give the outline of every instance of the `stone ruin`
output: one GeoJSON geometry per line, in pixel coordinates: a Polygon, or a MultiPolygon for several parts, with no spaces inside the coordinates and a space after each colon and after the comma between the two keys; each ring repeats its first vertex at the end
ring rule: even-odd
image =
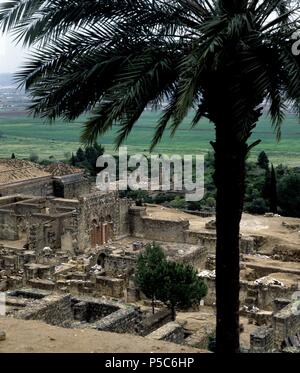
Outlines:
{"type": "Polygon", "coordinates": [[[48,324],[67,328],[92,329],[100,331],[107,331],[117,333],[127,333],[155,339],[175,342],[180,344],[184,342],[184,331],[183,326],[172,321],[171,311],[166,309],[162,309],[153,315],[146,311],[142,311],[140,307],[127,304],[119,300],[108,299],[104,297],[96,298],[85,296],[73,296],[70,294],[54,294],[48,291],[24,288],[14,291],[7,292],[6,298],[7,316],[25,320],[37,320],[42,321],[48,324]]]}
{"type": "MultiPolygon", "coordinates": [[[[208,336],[191,330],[184,322],[172,322],[170,313],[162,304],[156,303],[156,313],[152,316],[148,301],[135,285],[134,276],[137,257],[143,250],[147,243],[155,241],[161,244],[169,260],[187,263],[196,268],[209,289],[203,303],[206,309],[215,310],[215,249],[216,243],[215,220],[207,221],[203,230],[193,230],[188,219],[156,219],[147,213],[147,207],[136,207],[131,200],[120,198],[117,192],[104,193],[95,189],[81,172],[59,166],[37,171],[32,164],[22,166],[26,171],[23,176],[9,163],[0,179],[0,291],[7,293],[6,304],[9,316],[24,319],[40,320],[50,324],[71,328],[89,328],[120,333],[131,333],[150,338],[206,347],[201,341],[207,341],[208,336]]],[[[292,299],[299,289],[300,279],[300,249],[296,246],[276,244],[267,256],[259,251],[266,238],[258,235],[240,235],[241,265],[240,300],[240,315],[251,327],[248,350],[252,352],[287,351],[299,349],[300,320],[292,299]]],[[[287,223],[281,226],[288,231],[297,231],[297,224],[287,223]]],[[[203,304],[196,308],[197,313],[206,315],[202,308],[203,304]]]]}

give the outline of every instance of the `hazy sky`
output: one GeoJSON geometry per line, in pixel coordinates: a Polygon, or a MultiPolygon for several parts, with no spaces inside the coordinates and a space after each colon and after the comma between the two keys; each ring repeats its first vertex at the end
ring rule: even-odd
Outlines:
{"type": "Polygon", "coordinates": [[[26,52],[23,48],[15,43],[10,37],[6,36],[0,35],[0,73],[12,72],[16,72],[18,68],[21,65],[25,58],[26,52]]]}
{"type": "MultiPolygon", "coordinates": [[[[20,46],[16,46],[11,37],[9,37],[0,33],[0,73],[11,72],[15,72],[24,60],[25,52],[20,46]]],[[[8,0],[0,0],[0,4],[6,1],[8,0]]]]}
{"type": "MultiPolygon", "coordinates": [[[[20,45],[16,45],[12,38],[6,35],[0,34],[0,73],[12,72],[16,72],[25,60],[27,51],[23,49],[20,45]]],[[[0,0],[0,4],[6,1],[8,0],[0,0]]]]}

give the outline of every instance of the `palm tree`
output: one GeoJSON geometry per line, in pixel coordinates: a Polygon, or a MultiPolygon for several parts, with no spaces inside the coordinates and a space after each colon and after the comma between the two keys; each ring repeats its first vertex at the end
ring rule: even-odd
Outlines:
{"type": "Polygon", "coordinates": [[[53,120],[60,117],[70,121],[87,112],[91,114],[82,133],[82,141],[92,143],[114,125],[118,125],[117,146],[123,143],[148,104],[155,106],[167,98],[168,102],[156,127],[152,148],[160,141],[167,128],[174,134],[191,108],[196,111],[191,126],[196,127],[202,117],[208,118],[215,127],[216,138],[212,145],[215,152],[215,181],[217,189],[217,257],[216,261],[217,329],[217,352],[239,352],[239,228],[243,207],[245,175],[245,159],[249,150],[256,145],[247,143],[262,113],[262,106],[266,99],[270,102],[269,114],[279,138],[286,105],[292,103],[298,113],[300,104],[300,59],[292,53],[292,47],[299,24],[299,9],[297,1],[279,0],[175,0],[17,0],[4,3],[1,7],[0,20],[3,31],[11,31],[19,41],[34,48],[31,57],[17,77],[32,97],[31,113],[53,120]]]}

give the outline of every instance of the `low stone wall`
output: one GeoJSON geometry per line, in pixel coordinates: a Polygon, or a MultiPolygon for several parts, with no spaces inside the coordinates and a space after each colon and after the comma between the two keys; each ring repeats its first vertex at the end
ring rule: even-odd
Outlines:
{"type": "Polygon", "coordinates": [[[151,218],[145,217],[143,219],[143,237],[146,239],[157,240],[161,241],[174,242],[185,242],[186,231],[189,227],[189,221],[179,221],[159,220],[155,220],[151,218]]]}
{"type": "MultiPolygon", "coordinates": [[[[268,285],[256,284],[253,282],[240,280],[240,301],[241,305],[246,303],[246,299],[247,299],[249,295],[249,291],[255,294],[256,306],[260,309],[269,310],[273,310],[273,303],[275,299],[280,298],[290,298],[295,291],[294,287],[289,288],[276,285],[268,285]]],[[[216,300],[215,279],[211,278],[204,277],[202,278],[208,287],[208,291],[207,295],[204,299],[205,305],[211,306],[215,304],[216,300]]]]}
{"type": "Polygon", "coordinates": [[[277,245],[273,248],[272,253],[274,259],[283,261],[288,262],[300,262],[300,251],[299,247],[290,245],[277,245]]]}
{"type": "Polygon", "coordinates": [[[121,272],[128,273],[133,272],[135,268],[136,264],[136,258],[127,255],[123,256],[113,255],[109,255],[105,257],[105,272],[109,275],[120,274],[121,272]]]}
{"type": "Polygon", "coordinates": [[[185,253],[183,257],[180,257],[176,258],[176,261],[191,265],[196,268],[204,268],[207,258],[208,251],[206,247],[204,246],[200,246],[194,250],[190,253],[185,253]]]}
{"type": "Polygon", "coordinates": [[[119,279],[110,277],[102,276],[97,276],[96,279],[95,289],[97,294],[99,292],[100,295],[103,295],[115,298],[120,298],[124,297],[125,283],[124,279],[119,279]]]}
{"type": "Polygon", "coordinates": [[[95,284],[94,282],[87,280],[89,281],[77,280],[58,280],[56,283],[56,289],[59,291],[63,291],[63,292],[72,294],[74,296],[79,295],[77,296],[82,296],[87,294],[92,295],[94,290],[95,284]]]}
{"type": "Polygon", "coordinates": [[[161,327],[172,320],[172,314],[171,310],[165,308],[158,311],[153,315],[151,315],[143,319],[142,324],[142,329],[140,334],[143,336],[147,335],[151,333],[157,329],[161,327]]]}
{"type": "Polygon", "coordinates": [[[274,336],[273,329],[268,327],[263,326],[258,328],[250,335],[250,352],[253,353],[267,353],[271,352],[274,348],[274,336]]]}
{"type": "Polygon", "coordinates": [[[52,291],[54,290],[56,285],[55,284],[53,281],[40,279],[33,279],[28,281],[28,285],[32,287],[33,288],[42,289],[52,291]]]}
{"type": "Polygon", "coordinates": [[[186,243],[192,244],[195,245],[199,244],[204,247],[206,248],[209,253],[215,253],[216,245],[216,234],[215,232],[211,233],[207,232],[197,232],[189,230],[186,234],[186,243]]]}
{"type": "MultiPolygon", "coordinates": [[[[19,301],[14,298],[19,295],[15,292],[8,295],[12,296],[11,302],[21,304],[23,308],[13,313],[16,318],[28,320],[38,320],[43,321],[49,324],[70,328],[90,328],[105,331],[120,333],[140,334],[143,329],[142,318],[142,313],[139,307],[135,307],[114,301],[110,301],[103,298],[100,299],[91,297],[73,297],[69,294],[65,295],[49,295],[43,298],[35,297],[35,290],[31,288],[28,294],[32,295],[29,302],[21,297],[19,301]]],[[[163,322],[162,314],[156,321],[156,325],[163,322]]],[[[154,321],[147,326],[150,328],[156,326],[154,321]]],[[[19,294],[27,294],[26,289],[19,294]]],[[[165,320],[168,315],[164,315],[165,320]]]]}
{"type": "Polygon", "coordinates": [[[6,196],[18,194],[21,194],[33,196],[41,196],[45,197],[53,194],[53,190],[52,175],[42,177],[38,177],[31,179],[23,181],[7,184],[0,186],[0,193],[2,196],[6,196]]]}
{"type": "MultiPolygon", "coordinates": [[[[259,311],[255,313],[253,312],[246,312],[244,315],[248,317],[248,322],[254,324],[258,326],[272,326],[273,314],[273,312],[271,311],[259,311]]],[[[243,311],[239,314],[243,315],[243,311]]]]}
{"type": "Polygon", "coordinates": [[[255,288],[257,289],[258,297],[258,307],[261,308],[271,310],[273,309],[273,303],[275,299],[280,298],[291,298],[291,297],[295,291],[295,289],[293,286],[289,288],[275,285],[271,285],[267,286],[256,285],[255,288]]]}
{"type": "Polygon", "coordinates": [[[175,322],[169,322],[160,328],[156,330],[147,336],[147,338],[158,340],[160,340],[181,344],[184,342],[184,330],[182,326],[175,322]]]}
{"type": "Polygon", "coordinates": [[[107,316],[103,318],[99,321],[93,324],[91,327],[98,330],[119,333],[124,333],[139,334],[140,330],[141,317],[141,313],[138,308],[130,307],[126,308],[124,307],[115,312],[114,312],[107,316]]]}
{"type": "MultiPolygon", "coordinates": [[[[131,207],[129,210],[129,218],[130,234],[138,238],[142,238],[157,241],[183,243],[195,245],[199,245],[206,248],[209,253],[215,253],[216,247],[216,232],[198,232],[190,230],[190,224],[189,220],[172,220],[154,219],[146,214],[146,207],[131,207]]],[[[255,240],[253,237],[248,237],[241,237],[240,242],[241,252],[250,254],[254,252],[255,240]]]]}
{"type": "Polygon", "coordinates": [[[42,299],[51,295],[51,292],[39,289],[35,289],[29,288],[30,289],[24,288],[23,289],[13,290],[15,291],[10,291],[7,293],[9,296],[26,298],[29,299],[33,299],[38,300],[42,299]]]}
{"type": "Polygon", "coordinates": [[[29,307],[27,307],[23,310],[17,312],[16,317],[21,319],[30,320],[40,320],[52,325],[65,326],[70,323],[73,318],[73,315],[71,307],[71,295],[51,295],[39,301],[35,304],[33,304],[29,307]]]}
{"type": "MultiPolygon", "coordinates": [[[[216,279],[212,278],[203,277],[202,279],[207,286],[208,290],[207,294],[204,299],[204,301],[205,305],[210,306],[214,306],[216,302],[216,289],[215,280],[216,279]]],[[[248,284],[249,283],[245,281],[241,281],[240,284],[240,303],[244,303],[247,296],[248,284]]]]}
{"type": "Polygon", "coordinates": [[[109,315],[119,310],[120,308],[119,304],[114,302],[106,301],[103,299],[99,299],[88,297],[73,297],[72,300],[72,308],[75,320],[84,322],[93,323],[100,319],[109,315]]]}
{"type": "Polygon", "coordinates": [[[153,219],[146,215],[146,208],[142,207],[133,207],[129,210],[130,230],[131,235],[137,237],[152,240],[182,243],[186,241],[186,232],[189,228],[189,220],[178,221],[157,219],[153,219]]]}
{"type": "Polygon", "coordinates": [[[274,338],[276,347],[281,349],[281,344],[287,337],[294,336],[300,332],[300,315],[299,311],[295,312],[295,303],[291,303],[273,316],[273,320],[274,338]]]}

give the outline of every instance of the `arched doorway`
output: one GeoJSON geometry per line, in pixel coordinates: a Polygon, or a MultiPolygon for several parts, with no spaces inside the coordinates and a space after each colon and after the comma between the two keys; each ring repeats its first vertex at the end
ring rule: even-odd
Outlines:
{"type": "Polygon", "coordinates": [[[107,237],[105,229],[105,224],[103,223],[98,223],[98,222],[95,218],[92,222],[91,237],[91,242],[92,248],[94,248],[98,245],[100,246],[107,242],[106,237],[107,237]]]}
{"type": "Polygon", "coordinates": [[[97,265],[101,266],[104,270],[105,267],[105,263],[106,257],[105,253],[101,253],[98,258],[97,263],[97,265]]]}
{"type": "Polygon", "coordinates": [[[114,234],[113,229],[113,223],[111,217],[112,216],[107,215],[106,219],[102,218],[98,222],[95,218],[92,222],[91,237],[91,242],[92,248],[94,248],[98,245],[100,246],[109,242],[109,240],[113,239],[114,234]]]}

